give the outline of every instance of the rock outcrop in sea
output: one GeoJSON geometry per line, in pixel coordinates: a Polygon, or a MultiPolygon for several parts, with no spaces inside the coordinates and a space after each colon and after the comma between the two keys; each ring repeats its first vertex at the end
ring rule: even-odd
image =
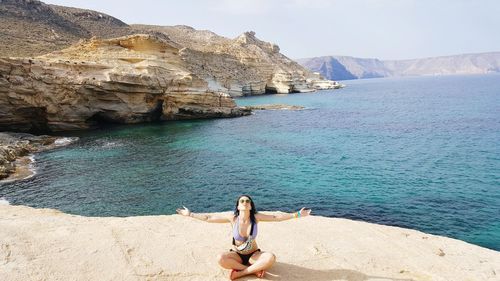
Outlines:
{"type": "Polygon", "coordinates": [[[261,105],[257,105],[245,106],[245,108],[252,110],[293,110],[291,111],[302,110],[306,108],[303,106],[292,105],[282,104],[263,104],[261,105]]]}

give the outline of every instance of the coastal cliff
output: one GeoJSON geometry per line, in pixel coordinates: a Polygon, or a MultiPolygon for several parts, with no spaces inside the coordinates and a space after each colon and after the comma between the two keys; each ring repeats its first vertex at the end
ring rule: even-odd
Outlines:
{"type": "MultiPolygon", "coordinates": [[[[213,224],[175,215],[132,217],[85,217],[66,214],[52,209],[35,209],[23,206],[12,206],[0,203],[0,276],[5,280],[196,280],[228,280],[229,270],[222,269],[217,263],[217,254],[228,251],[231,245],[231,228],[229,224],[213,224]]],[[[258,244],[261,249],[276,254],[277,263],[267,271],[264,280],[387,280],[442,281],[497,280],[500,273],[500,253],[458,240],[428,234],[413,230],[336,218],[309,217],[281,222],[263,222],[259,224],[258,244]]],[[[249,276],[241,280],[260,280],[254,276],[249,276]]]]}
{"type": "Polygon", "coordinates": [[[253,32],[246,32],[234,39],[229,39],[208,31],[201,31],[185,26],[166,27],[138,25],[130,26],[110,16],[93,11],[45,4],[36,0],[0,1],[1,31],[8,35],[10,42],[0,42],[0,50],[3,56],[0,60],[0,130],[22,131],[35,133],[87,129],[102,123],[136,123],[168,120],[247,116],[251,111],[236,106],[231,96],[256,95],[260,94],[308,92],[320,89],[334,89],[338,84],[311,72],[280,53],[277,45],[259,40],[253,32]]]}
{"type": "MultiPolygon", "coordinates": [[[[234,39],[229,39],[208,31],[198,30],[185,26],[163,26],[129,25],[113,17],[96,11],[45,4],[35,0],[2,0],[0,4],[0,46],[0,131],[28,132],[37,134],[94,128],[107,123],[127,124],[170,120],[237,117],[251,114],[251,108],[237,107],[232,96],[303,92],[335,88],[338,84],[311,72],[281,54],[277,45],[259,40],[253,32],[246,32],[234,39]]],[[[26,149],[26,140],[20,140],[14,143],[1,143],[0,178],[5,178],[31,162],[26,159],[26,153],[34,153],[39,149],[26,149]]]]}
{"type": "Polygon", "coordinates": [[[0,57],[34,57],[67,48],[83,39],[88,40],[92,38],[108,39],[138,34],[147,34],[164,39],[177,49],[183,67],[207,83],[207,88],[212,91],[227,93],[233,96],[255,95],[260,94],[309,92],[324,89],[334,89],[338,84],[312,72],[280,53],[280,48],[275,44],[259,40],[253,31],[245,32],[233,39],[226,38],[206,30],[199,30],[183,25],[173,26],[129,25],[109,15],[95,11],[47,4],[36,0],[2,0],[0,4],[0,32],[5,35],[0,38],[0,57]]]}

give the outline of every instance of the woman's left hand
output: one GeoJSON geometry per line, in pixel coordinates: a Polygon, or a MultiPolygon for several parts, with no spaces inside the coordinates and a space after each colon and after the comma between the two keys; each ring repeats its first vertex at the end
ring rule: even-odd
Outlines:
{"type": "Polygon", "coordinates": [[[305,208],[302,208],[299,212],[301,217],[304,217],[310,215],[311,211],[311,209],[308,209],[304,207],[305,208]]]}
{"type": "Polygon", "coordinates": [[[181,208],[176,209],[176,212],[181,215],[184,216],[190,216],[191,212],[192,213],[189,209],[184,206],[183,206],[182,210],[181,208]]]}

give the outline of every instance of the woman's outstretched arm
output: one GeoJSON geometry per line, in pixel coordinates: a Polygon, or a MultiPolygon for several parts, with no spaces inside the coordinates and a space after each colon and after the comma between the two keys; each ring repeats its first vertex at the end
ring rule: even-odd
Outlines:
{"type": "Polygon", "coordinates": [[[183,216],[188,216],[193,218],[211,223],[230,223],[232,215],[227,214],[196,214],[192,212],[187,208],[183,206],[183,208],[179,208],[175,211],[179,214],[183,216]]]}
{"type": "Polygon", "coordinates": [[[311,211],[311,209],[302,208],[300,211],[292,213],[286,213],[270,215],[259,213],[255,214],[256,219],[259,221],[264,221],[262,222],[269,221],[281,221],[288,220],[293,218],[297,218],[304,217],[310,215],[311,211]]]}

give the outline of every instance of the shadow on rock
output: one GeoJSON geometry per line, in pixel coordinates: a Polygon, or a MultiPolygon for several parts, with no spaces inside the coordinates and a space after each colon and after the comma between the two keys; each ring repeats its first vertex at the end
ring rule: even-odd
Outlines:
{"type": "MultiPolygon", "coordinates": [[[[368,275],[358,271],[346,269],[338,269],[318,270],[290,264],[277,262],[268,272],[263,280],[297,280],[320,281],[340,280],[355,281],[381,280],[400,281],[411,281],[414,279],[400,278],[393,278],[381,276],[376,276],[368,275]]],[[[240,279],[245,281],[245,278],[240,279]]]]}

